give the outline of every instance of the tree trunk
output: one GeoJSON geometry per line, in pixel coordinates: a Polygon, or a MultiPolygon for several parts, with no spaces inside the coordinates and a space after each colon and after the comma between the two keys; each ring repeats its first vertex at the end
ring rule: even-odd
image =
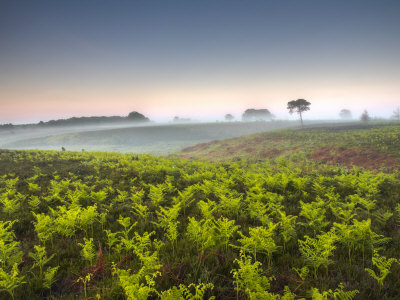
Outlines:
{"type": "Polygon", "coordinates": [[[303,113],[299,112],[301,124],[302,129],[304,127],[303,124],[302,114],[303,113]]]}

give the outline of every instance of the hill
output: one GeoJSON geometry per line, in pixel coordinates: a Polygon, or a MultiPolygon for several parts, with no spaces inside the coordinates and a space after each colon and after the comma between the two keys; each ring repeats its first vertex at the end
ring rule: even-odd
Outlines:
{"type": "Polygon", "coordinates": [[[63,119],[52,120],[45,122],[41,121],[36,124],[26,124],[14,125],[10,123],[8,124],[0,124],[0,131],[5,130],[10,130],[22,128],[34,128],[38,127],[45,128],[73,126],[88,126],[114,124],[137,124],[150,122],[150,119],[146,117],[140,113],[133,111],[128,114],[128,116],[106,116],[74,117],[63,119]]]}
{"type": "Polygon", "coordinates": [[[200,144],[183,149],[178,155],[188,159],[201,158],[217,161],[248,159],[255,161],[282,158],[295,161],[312,160],[317,162],[350,166],[354,165],[370,169],[378,169],[382,167],[393,169],[400,167],[400,123],[382,123],[366,125],[357,123],[349,124],[322,124],[318,126],[309,126],[302,129],[289,129],[266,132],[224,140],[218,140],[200,144]]]}
{"type": "Polygon", "coordinates": [[[113,151],[142,153],[163,154],[167,154],[181,149],[188,146],[203,142],[208,142],[217,139],[221,139],[235,137],[248,134],[293,126],[296,123],[288,121],[274,121],[272,122],[234,122],[228,123],[222,122],[216,123],[174,124],[135,126],[120,128],[110,128],[106,129],[93,127],[89,130],[85,127],[70,129],[74,132],[65,132],[65,127],[58,130],[16,130],[9,134],[1,133],[3,144],[0,140],[0,147],[10,149],[38,149],[59,150],[63,147],[69,150],[90,150],[113,151]],[[36,137],[32,136],[34,133],[36,137]]]}

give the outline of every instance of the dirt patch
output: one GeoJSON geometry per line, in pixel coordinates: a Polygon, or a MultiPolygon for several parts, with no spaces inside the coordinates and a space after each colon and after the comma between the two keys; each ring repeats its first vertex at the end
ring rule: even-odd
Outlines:
{"type": "Polygon", "coordinates": [[[377,151],[374,148],[370,147],[358,147],[354,148],[332,147],[327,146],[315,150],[311,156],[312,159],[316,161],[324,162],[328,164],[338,164],[343,165],[349,167],[354,166],[358,166],[370,170],[379,169],[383,166],[390,169],[395,168],[400,168],[400,164],[399,160],[384,153],[375,152],[377,151]]]}
{"type": "Polygon", "coordinates": [[[284,151],[273,148],[274,149],[262,150],[260,153],[261,158],[263,158],[272,159],[278,156],[283,153],[283,152],[284,151]]]}
{"type": "Polygon", "coordinates": [[[189,147],[182,149],[182,152],[193,152],[202,150],[206,149],[210,146],[219,142],[218,140],[216,140],[209,142],[205,143],[201,143],[194,146],[189,147]]]}

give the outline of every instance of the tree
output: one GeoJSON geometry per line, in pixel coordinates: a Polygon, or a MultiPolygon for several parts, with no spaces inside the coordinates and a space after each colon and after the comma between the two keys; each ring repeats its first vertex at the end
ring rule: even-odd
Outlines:
{"type": "Polygon", "coordinates": [[[137,122],[146,122],[151,121],[148,118],[141,114],[135,111],[132,112],[131,111],[127,117],[128,120],[131,120],[137,122]]]}
{"type": "Polygon", "coordinates": [[[298,100],[293,100],[288,102],[287,106],[287,110],[288,108],[290,114],[293,114],[295,111],[300,117],[301,125],[303,128],[303,124],[302,113],[311,109],[310,108],[311,103],[304,99],[296,99],[298,100]]]}
{"type": "Polygon", "coordinates": [[[225,116],[225,120],[229,122],[233,121],[234,117],[234,116],[230,114],[226,114],[225,116]]]}
{"type": "Polygon", "coordinates": [[[370,117],[367,111],[368,110],[364,110],[364,111],[360,117],[360,120],[365,123],[369,123],[367,122],[370,121],[371,118],[370,117]]]}
{"type": "Polygon", "coordinates": [[[400,107],[397,107],[393,112],[392,118],[398,121],[400,121],[400,107]]]}
{"type": "Polygon", "coordinates": [[[242,118],[242,120],[245,121],[257,121],[270,120],[274,118],[274,115],[267,109],[248,109],[243,113],[242,118]]]}
{"type": "Polygon", "coordinates": [[[339,114],[340,118],[344,120],[351,120],[352,118],[352,114],[350,110],[346,109],[342,109],[339,114]]]}

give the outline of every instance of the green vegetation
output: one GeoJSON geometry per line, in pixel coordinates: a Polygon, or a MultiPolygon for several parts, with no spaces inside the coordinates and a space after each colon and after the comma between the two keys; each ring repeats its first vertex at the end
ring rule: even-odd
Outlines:
{"type": "Polygon", "coordinates": [[[237,159],[233,161],[208,162],[203,160],[188,161],[174,156],[167,158],[145,155],[92,152],[46,151],[0,151],[0,297],[39,299],[73,299],[77,293],[84,299],[208,299],[216,298],[247,299],[291,299],[302,298],[325,299],[394,299],[400,293],[399,274],[400,235],[398,231],[400,216],[400,174],[395,163],[400,157],[400,126],[374,125],[356,128],[341,127],[275,131],[208,145],[229,148],[232,143],[258,141],[260,145],[281,146],[280,154],[273,159],[237,159]],[[381,171],[320,163],[317,149],[331,148],[330,152],[347,151],[357,145],[384,156],[386,164],[379,165],[381,171]]]}
{"type": "MultiPolygon", "coordinates": [[[[242,159],[234,162],[189,161],[176,157],[163,158],[148,155],[58,151],[17,151],[1,150],[0,156],[0,297],[20,299],[75,299],[75,295],[87,299],[240,299],[395,299],[400,293],[399,274],[400,235],[398,231],[400,216],[400,175],[398,171],[381,173],[360,168],[316,163],[299,153],[269,161],[256,162],[242,159]]],[[[399,135],[399,127],[384,127],[367,130],[322,130],[310,129],[302,131],[289,130],[264,134],[270,136],[285,136],[298,141],[309,140],[321,144],[329,138],[344,145],[353,141],[374,144],[377,150],[396,156],[398,141],[389,138],[399,135]]]]}
{"type": "Polygon", "coordinates": [[[293,129],[279,130],[261,133],[230,139],[201,144],[183,149],[178,155],[187,158],[205,158],[215,161],[249,159],[253,161],[271,160],[272,163],[281,160],[300,163],[306,160],[332,164],[338,164],[350,167],[354,165],[372,170],[379,169],[400,169],[400,123],[386,123],[367,124],[353,123],[345,125],[337,124],[319,127],[310,126],[303,129],[293,129]]]}

